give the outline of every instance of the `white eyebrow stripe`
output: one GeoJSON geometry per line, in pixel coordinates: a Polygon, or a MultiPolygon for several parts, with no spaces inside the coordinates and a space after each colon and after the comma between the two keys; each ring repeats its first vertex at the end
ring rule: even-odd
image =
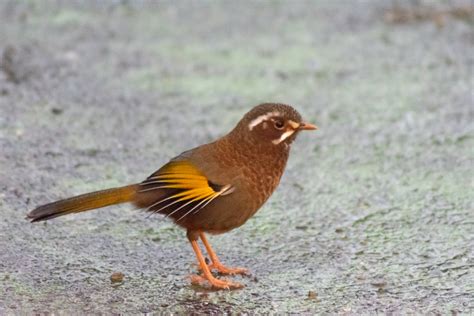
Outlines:
{"type": "Polygon", "coordinates": [[[273,116],[281,116],[280,112],[274,111],[273,112],[269,112],[256,118],[250,122],[249,126],[248,124],[249,130],[251,130],[256,126],[273,116]]]}
{"type": "Polygon", "coordinates": [[[292,135],[295,131],[296,130],[291,129],[289,130],[288,130],[279,137],[281,138],[271,141],[276,145],[282,142],[292,135]]]}

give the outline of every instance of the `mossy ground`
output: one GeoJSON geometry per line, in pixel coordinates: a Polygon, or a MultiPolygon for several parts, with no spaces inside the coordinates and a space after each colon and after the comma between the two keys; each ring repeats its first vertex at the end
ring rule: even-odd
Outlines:
{"type": "Polygon", "coordinates": [[[162,311],[181,313],[264,312],[323,313],[474,313],[473,195],[474,130],[473,79],[473,16],[468,2],[372,2],[351,6],[343,1],[201,2],[163,2],[145,7],[141,0],[77,5],[66,2],[6,1],[0,2],[0,49],[3,53],[0,84],[0,314],[35,313],[132,313],[162,311]],[[243,227],[211,240],[224,262],[250,268],[254,277],[240,279],[248,286],[244,290],[213,292],[189,286],[185,276],[195,270],[194,257],[183,231],[164,220],[121,206],[33,225],[24,220],[25,213],[36,205],[82,192],[140,181],[176,154],[217,137],[230,130],[245,111],[263,100],[290,103],[321,130],[300,136],[293,148],[287,171],[278,190],[262,210],[243,227]],[[110,282],[112,272],[124,272],[124,283],[117,285],[110,282]],[[423,12],[427,14],[404,15],[399,12],[423,12]]]}

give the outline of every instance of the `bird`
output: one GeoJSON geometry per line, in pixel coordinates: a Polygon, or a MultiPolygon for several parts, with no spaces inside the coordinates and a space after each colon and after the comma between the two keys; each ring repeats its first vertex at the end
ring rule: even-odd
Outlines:
{"type": "Polygon", "coordinates": [[[37,207],[26,215],[31,222],[39,222],[69,214],[82,212],[122,203],[130,203],[153,214],[162,214],[186,230],[186,234],[198,261],[200,273],[190,276],[191,283],[216,289],[232,289],[243,288],[242,284],[215,276],[215,272],[224,275],[248,274],[248,269],[226,267],[219,259],[208,240],[206,234],[216,235],[224,233],[241,226],[258,211],[271,195],[278,185],[287,163],[291,145],[301,131],[318,129],[317,126],[303,121],[301,115],[290,105],[279,103],[264,103],[256,106],[246,113],[233,129],[226,135],[212,142],[188,150],[173,158],[143,181],[138,183],[84,194],[64,199],[37,207]],[[200,239],[211,261],[205,259],[199,243],[200,239]]]}

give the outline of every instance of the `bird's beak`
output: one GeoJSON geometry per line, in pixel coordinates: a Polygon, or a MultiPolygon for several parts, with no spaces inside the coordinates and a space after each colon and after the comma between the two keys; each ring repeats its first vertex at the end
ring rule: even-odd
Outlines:
{"type": "Polygon", "coordinates": [[[316,125],[304,122],[303,122],[299,124],[298,130],[316,130],[319,128],[316,125]]]}

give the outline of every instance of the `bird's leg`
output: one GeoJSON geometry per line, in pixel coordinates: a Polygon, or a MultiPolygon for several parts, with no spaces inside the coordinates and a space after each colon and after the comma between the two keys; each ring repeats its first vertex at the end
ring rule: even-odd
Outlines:
{"type": "Polygon", "coordinates": [[[241,284],[234,282],[226,280],[221,280],[214,277],[211,272],[205,261],[198,244],[198,234],[192,231],[188,231],[188,238],[192,246],[198,260],[201,269],[203,273],[203,276],[195,275],[190,276],[192,284],[202,285],[202,283],[208,282],[213,288],[222,289],[235,289],[244,287],[241,284]]]}
{"type": "Polygon", "coordinates": [[[212,263],[208,266],[210,270],[216,269],[219,273],[224,274],[232,275],[237,274],[241,274],[245,275],[248,274],[248,270],[244,268],[233,268],[227,267],[222,264],[214,251],[210,245],[204,233],[200,232],[199,235],[211,259],[212,263]]]}

